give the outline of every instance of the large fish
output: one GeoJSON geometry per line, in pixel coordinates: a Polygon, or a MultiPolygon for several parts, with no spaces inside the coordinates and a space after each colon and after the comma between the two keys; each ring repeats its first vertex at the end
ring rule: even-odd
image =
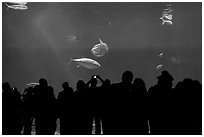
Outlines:
{"type": "Polygon", "coordinates": [[[18,5],[9,5],[6,3],[5,3],[8,9],[9,8],[16,10],[27,10],[29,8],[25,5],[20,5],[22,4],[18,5]]]}
{"type": "Polygon", "coordinates": [[[108,48],[107,44],[105,43],[99,38],[99,42],[101,43],[95,45],[91,50],[92,54],[97,57],[101,57],[105,55],[104,54],[108,52],[109,49],[108,48]]]}
{"type": "Polygon", "coordinates": [[[75,62],[79,65],[78,66],[86,67],[84,68],[91,69],[96,69],[102,66],[96,61],[92,59],[88,58],[79,58],[77,59],[70,59],[69,65],[70,64],[72,63],[70,62],[75,62]]]}
{"type": "Polygon", "coordinates": [[[11,4],[22,5],[26,5],[28,3],[26,2],[7,2],[11,4]]]}

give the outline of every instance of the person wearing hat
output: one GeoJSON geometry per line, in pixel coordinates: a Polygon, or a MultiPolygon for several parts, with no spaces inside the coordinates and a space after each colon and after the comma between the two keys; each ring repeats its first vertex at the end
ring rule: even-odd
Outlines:
{"type": "Polygon", "coordinates": [[[150,88],[148,92],[149,96],[150,103],[149,107],[150,113],[149,112],[150,117],[149,121],[151,130],[151,134],[160,134],[167,135],[171,134],[171,130],[173,126],[172,119],[174,118],[169,114],[172,114],[171,107],[170,108],[172,101],[173,101],[171,97],[172,91],[172,87],[174,78],[172,76],[168,71],[165,70],[160,73],[162,74],[157,77],[157,80],[158,78],[157,84],[150,88]]]}

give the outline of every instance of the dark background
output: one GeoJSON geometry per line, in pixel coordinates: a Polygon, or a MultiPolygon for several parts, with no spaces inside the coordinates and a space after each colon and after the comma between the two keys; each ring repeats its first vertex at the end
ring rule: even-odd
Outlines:
{"type": "Polygon", "coordinates": [[[146,83],[147,88],[156,83],[157,81],[156,77],[165,69],[169,71],[174,77],[174,84],[187,77],[201,81],[202,79],[202,3],[136,3],[115,2],[109,3],[49,3],[27,3],[28,10],[19,10],[7,9],[6,5],[2,2],[2,82],[8,81],[11,85],[16,87],[22,92],[28,82],[36,82],[43,77],[47,79],[49,84],[53,86],[56,94],[62,90],[61,85],[63,81],[68,81],[75,90],[75,83],[80,79],[88,81],[93,74],[99,74],[103,78],[108,78],[113,82],[117,82],[121,81],[121,75],[126,70],[131,70],[134,74],[134,76],[143,78],[146,83]],[[70,58],[79,58],[86,57],[91,58],[97,61],[103,66],[99,69],[91,70],[81,67],[76,67],[75,63],[68,65],[70,58]],[[104,57],[98,58],[92,55],[90,50],[95,44],[99,43],[99,38],[109,46],[109,52],[104,57]],[[163,10],[165,9],[167,4],[171,4],[173,9],[173,25],[161,25],[162,21],[159,19],[163,10]],[[162,68],[157,70],[156,65],[163,64],[162,68]],[[163,57],[158,56],[162,51],[163,57]]]}

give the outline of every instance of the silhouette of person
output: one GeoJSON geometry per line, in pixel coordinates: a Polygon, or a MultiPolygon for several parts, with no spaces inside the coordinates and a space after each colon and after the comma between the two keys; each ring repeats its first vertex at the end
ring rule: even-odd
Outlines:
{"type": "Polygon", "coordinates": [[[128,113],[129,113],[128,120],[129,118],[128,122],[129,134],[136,135],[141,135],[148,134],[148,122],[147,124],[148,116],[148,105],[147,94],[147,90],[144,81],[140,78],[135,78],[133,82],[132,91],[133,92],[130,92],[129,100],[129,104],[127,107],[129,108],[128,113]]]}
{"type": "Polygon", "coordinates": [[[32,130],[32,123],[35,119],[35,129],[37,135],[54,135],[57,127],[56,121],[58,117],[60,120],[60,134],[65,135],[88,135],[93,134],[93,128],[96,134],[117,135],[139,135],[148,134],[149,130],[154,135],[202,135],[202,85],[199,81],[186,78],[184,80],[177,83],[175,88],[172,88],[174,78],[172,76],[168,71],[164,70],[157,78],[158,79],[157,84],[149,88],[148,93],[145,84],[142,78],[135,78],[133,82],[133,73],[130,71],[124,71],[121,78],[121,82],[112,84],[109,79],[104,80],[98,75],[92,76],[90,80],[86,83],[82,80],[79,80],[76,84],[76,92],[70,87],[68,82],[64,82],[62,85],[63,89],[58,95],[56,100],[53,87],[48,85],[47,79],[43,78],[39,79],[39,84],[34,87],[29,87],[25,89],[23,94],[21,95],[17,88],[12,88],[8,82],[4,82],[2,85],[2,135],[20,135],[22,130],[24,135],[30,135],[32,130]],[[101,80],[102,86],[97,86],[98,82],[97,80],[101,80]]]}
{"type": "Polygon", "coordinates": [[[128,107],[127,107],[129,104],[129,93],[131,92],[132,88],[133,73],[130,71],[124,71],[122,75],[122,82],[118,83],[112,84],[110,90],[110,97],[111,97],[109,101],[110,106],[109,106],[108,110],[110,110],[109,115],[106,115],[106,120],[104,120],[103,124],[104,130],[104,134],[112,134],[117,135],[128,134],[128,130],[127,126],[128,122],[127,119],[129,114],[128,113],[128,107]],[[108,120],[109,118],[109,122],[108,120]]]}
{"type": "Polygon", "coordinates": [[[55,134],[56,126],[57,115],[56,112],[56,100],[54,94],[53,88],[50,86],[48,86],[47,80],[43,78],[39,80],[39,83],[40,85],[35,86],[35,112],[36,110],[35,116],[35,120],[36,134],[39,135],[50,135],[55,134]]]}
{"type": "Polygon", "coordinates": [[[6,82],[2,84],[2,90],[3,88],[2,97],[2,134],[5,135],[20,135],[21,133],[21,129],[22,124],[21,122],[22,118],[21,113],[21,95],[18,91],[17,88],[11,88],[9,83],[7,82],[6,82]]]}
{"type": "Polygon", "coordinates": [[[108,108],[109,103],[108,102],[110,101],[108,101],[110,97],[110,91],[111,81],[108,79],[103,80],[99,75],[96,75],[96,78],[101,81],[102,85],[99,87],[98,88],[98,95],[97,100],[98,100],[97,104],[99,109],[98,110],[98,121],[95,122],[96,126],[97,126],[96,129],[96,134],[103,134],[104,122],[104,120],[109,120],[107,119],[106,119],[106,115],[108,115],[107,112],[109,111],[108,108]]]}
{"type": "Polygon", "coordinates": [[[14,134],[19,135],[21,134],[22,126],[22,105],[21,98],[21,94],[15,86],[12,90],[12,96],[13,104],[13,108],[15,113],[12,113],[16,115],[13,115],[13,117],[14,118],[13,122],[12,122],[15,127],[14,128],[14,134]]]}
{"type": "Polygon", "coordinates": [[[75,97],[73,89],[70,87],[68,82],[64,82],[62,85],[63,89],[63,91],[61,91],[58,95],[58,99],[57,97],[58,102],[60,125],[60,134],[63,135],[76,134],[73,132],[75,132],[73,127],[74,127],[76,116],[75,108],[76,110],[75,103],[75,97]]]}
{"type": "Polygon", "coordinates": [[[176,125],[174,130],[174,134],[185,135],[201,135],[202,133],[202,102],[202,97],[201,99],[202,93],[201,84],[197,81],[193,81],[193,80],[189,78],[185,78],[182,82],[177,83],[177,84],[174,90],[175,90],[175,95],[176,97],[174,106],[176,109],[176,111],[177,117],[175,117],[176,121],[176,125]]]}
{"type": "Polygon", "coordinates": [[[91,99],[93,103],[89,105],[92,105],[91,111],[92,119],[94,119],[94,124],[95,124],[94,126],[95,130],[95,134],[101,134],[101,121],[100,123],[101,119],[101,101],[102,103],[101,96],[101,91],[99,87],[97,87],[97,78],[96,76],[92,76],[91,80],[90,81],[90,87],[88,88],[89,94],[90,92],[91,99]]]}
{"type": "Polygon", "coordinates": [[[10,128],[9,124],[10,125],[12,121],[11,122],[9,117],[11,117],[12,116],[10,112],[11,110],[10,111],[11,106],[10,101],[11,88],[9,83],[7,82],[6,82],[2,84],[2,90],[3,88],[2,97],[2,133],[3,135],[7,135],[11,133],[8,132],[10,132],[10,128]]]}
{"type": "Polygon", "coordinates": [[[151,129],[151,134],[162,134],[166,135],[171,134],[173,125],[172,125],[173,123],[171,122],[173,118],[170,114],[173,111],[171,107],[172,99],[172,81],[174,80],[172,76],[170,75],[168,71],[164,70],[165,71],[162,71],[161,75],[157,77],[158,79],[157,84],[149,89],[150,109],[150,119],[149,121],[151,129]]]}
{"type": "Polygon", "coordinates": [[[34,117],[34,108],[33,110],[34,106],[34,87],[29,87],[25,89],[22,97],[22,101],[23,117],[23,122],[24,130],[23,134],[26,135],[31,135],[32,128],[32,124],[34,117]]]}
{"type": "Polygon", "coordinates": [[[81,135],[88,135],[92,134],[92,126],[93,122],[92,111],[92,99],[88,90],[88,85],[90,84],[91,80],[89,80],[86,84],[83,80],[79,80],[76,85],[77,90],[75,91],[76,97],[75,101],[75,105],[77,109],[76,110],[76,118],[75,122],[76,122],[75,126],[76,134],[81,135]]]}

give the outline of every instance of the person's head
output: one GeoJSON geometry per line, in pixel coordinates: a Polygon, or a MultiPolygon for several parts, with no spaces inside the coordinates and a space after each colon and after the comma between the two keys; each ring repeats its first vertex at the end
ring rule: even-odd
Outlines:
{"type": "Polygon", "coordinates": [[[125,71],[122,75],[122,83],[129,84],[132,82],[133,78],[133,73],[130,71],[125,71]]]}
{"type": "Polygon", "coordinates": [[[170,75],[168,71],[164,70],[165,71],[162,71],[161,75],[157,77],[158,81],[158,84],[169,86],[173,87],[172,86],[173,83],[171,82],[175,79],[171,76],[173,75],[170,75]]]}
{"type": "Polygon", "coordinates": [[[107,86],[111,85],[111,81],[108,79],[107,78],[104,82],[104,85],[107,86]]]}
{"type": "Polygon", "coordinates": [[[96,86],[97,84],[97,79],[96,78],[92,78],[91,81],[91,86],[96,86]]]}
{"type": "Polygon", "coordinates": [[[15,86],[13,89],[14,92],[18,92],[18,90],[15,86]]]}
{"type": "Polygon", "coordinates": [[[197,80],[193,80],[193,82],[194,86],[198,87],[202,86],[201,83],[197,80]]]}
{"type": "Polygon", "coordinates": [[[41,78],[39,81],[39,83],[40,85],[45,87],[48,86],[47,80],[45,78],[41,78]]]}
{"type": "Polygon", "coordinates": [[[4,82],[2,85],[2,87],[3,91],[7,91],[11,90],[10,84],[8,82],[4,82]]]}
{"type": "Polygon", "coordinates": [[[182,90],[182,89],[184,86],[184,85],[182,81],[180,81],[176,84],[175,89],[182,90]]]}
{"type": "Polygon", "coordinates": [[[133,82],[133,87],[137,88],[136,87],[142,88],[146,88],[145,83],[143,80],[144,79],[139,78],[135,78],[133,82]]]}
{"type": "Polygon", "coordinates": [[[63,89],[68,89],[69,88],[69,84],[67,81],[65,83],[64,81],[62,85],[63,89]]]}
{"type": "Polygon", "coordinates": [[[186,78],[183,80],[184,84],[190,84],[194,81],[193,80],[189,78],[186,78]]]}
{"type": "Polygon", "coordinates": [[[79,80],[76,85],[77,90],[79,91],[84,89],[86,85],[84,81],[83,80],[79,80]]]}
{"type": "Polygon", "coordinates": [[[193,80],[189,78],[185,78],[183,81],[183,82],[186,88],[187,87],[191,87],[193,84],[193,80]]]}

